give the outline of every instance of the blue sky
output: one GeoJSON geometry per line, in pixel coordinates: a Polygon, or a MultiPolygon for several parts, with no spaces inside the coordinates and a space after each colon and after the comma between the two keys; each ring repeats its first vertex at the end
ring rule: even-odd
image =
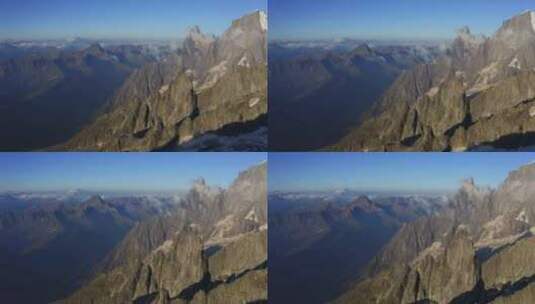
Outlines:
{"type": "Polygon", "coordinates": [[[425,0],[319,0],[269,0],[269,17],[270,39],[317,39],[350,37],[355,38],[396,39],[448,39],[454,36],[455,30],[467,24],[476,33],[492,34],[505,20],[528,9],[535,9],[535,2],[524,0],[456,0],[441,1],[425,0]]]}
{"type": "Polygon", "coordinates": [[[95,191],[141,192],[162,191],[179,191],[188,189],[192,181],[199,177],[203,177],[209,184],[227,187],[237,176],[239,172],[244,170],[267,159],[267,153],[0,153],[0,167],[2,171],[0,175],[0,191],[51,191],[75,189],[81,189],[95,191]]]}
{"type": "Polygon", "coordinates": [[[60,38],[82,36],[80,37],[100,38],[181,38],[188,26],[199,25],[203,31],[216,34],[223,32],[230,24],[232,20],[257,9],[267,10],[267,0],[196,0],[190,1],[180,0],[32,0],[0,0],[0,39],[13,38],[60,38]]]}
{"type": "Polygon", "coordinates": [[[476,184],[495,187],[504,180],[509,172],[535,160],[535,153],[270,153],[268,162],[269,174],[268,182],[270,191],[285,191],[349,189],[367,191],[390,191],[417,192],[450,191],[456,190],[463,179],[470,177],[475,179],[476,184]]]}

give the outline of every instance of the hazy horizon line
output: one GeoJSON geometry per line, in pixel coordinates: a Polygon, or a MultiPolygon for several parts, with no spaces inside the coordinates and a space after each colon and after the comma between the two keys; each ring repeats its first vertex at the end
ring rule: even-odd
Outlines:
{"type": "Polygon", "coordinates": [[[123,193],[127,194],[129,193],[133,194],[154,193],[172,193],[185,192],[190,190],[191,188],[164,189],[154,189],[138,190],[116,189],[99,189],[77,188],[67,188],[63,189],[33,189],[35,190],[27,189],[5,190],[0,190],[0,194],[14,194],[21,193],[44,194],[62,194],[72,192],[77,192],[94,194],[103,193],[123,193]]]}
{"type": "Polygon", "coordinates": [[[62,41],[86,40],[93,41],[179,41],[183,40],[187,37],[185,35],[182,37],[100,37],[78,36],[52,37],[48,38],[39,38],[21,37],[17,38],[11,37],[4,38],[0,37],[0,42],[23,42],[27,41],[32,42],[62,41]]]}
{"type": "Polygon", "coordinates": [[[346,191],[351,192],[366,194],[416,194],[445,194],[457,192],[458,188],[452,189],[436,189],[422,190],[408,189],[404,190],[398,189],[370,189],[366,190],[360,189],[352,189],[344,188],[346,189],[338,188],[332,188],[330,189],[274,189],[269,191],[269,194],[284,193],[326,193],[330,192],[333,193],[346,191]]]}

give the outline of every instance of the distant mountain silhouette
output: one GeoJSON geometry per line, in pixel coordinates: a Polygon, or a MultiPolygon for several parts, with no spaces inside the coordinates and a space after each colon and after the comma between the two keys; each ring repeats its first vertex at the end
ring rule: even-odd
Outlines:
{"type": "Polygon", "coordinates": [[[33,150],[60,143],[73,135],[84,125],[90,122],[133,70],[146,63],[155,60],[152,55],[141,52],[140,47],[128,46],[106,50],[96,43],[84,49],[71,51],[52,48],[39,49],[35,52],[0,62],[0,134],[0,150],[33,150]]]}
{"type": "Polygon", "coordinates": [[[434,48],[395,46],[384,46],[370,47],[364,43],[350,49],[327,49],[304,46],[300,49],[280,43],[271,43],[270,48],[275,54],[270,53],[269,70],[269,94],[270,98],[269,133],[269,141],[270,149],[281,150],[314,150],[334,143],[347,134],[348,129],[355,126],[359,121],[361,114],[370,109],[374,103],[386,89],[404,70],[431,60],[439,50],[434,48]]]}

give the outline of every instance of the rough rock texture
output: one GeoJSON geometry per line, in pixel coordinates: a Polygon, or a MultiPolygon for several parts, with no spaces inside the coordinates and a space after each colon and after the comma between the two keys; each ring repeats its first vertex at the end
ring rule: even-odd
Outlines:
{"type": "Polygon", "coordinates": [[[266,254],[267,250],[267,229],[259,233],[252,233],[244,236],[238,241],[232,243],[221,249],[208,259],[209,266],[209,270],[212,280],[217,281],[224,281],[231,277],[234,274],[239,274],[249,269],[253,269],[264,262],[267,258],[266,254]]]}
{"type": "Polygon", "coordinates": [[[145,260],[135,288],[134,299],[162,290],[166,290],[167,294],[172,298],[176,297],[187,287],[202,280],[204,273],[202,250],[203,245],[201,238],[190,231],[183,231],[174,239],[166,241],[149,255],[145,260]]]}
{"type": "Polygon", "coordinates": [[[231,27],[220,37],[216,38],[202,34],[197,27],[190,30],[181,53],[172,55],[161,62],[144,67],[130,77],[119,91],[108,110],[64,145],[52,148],[60,150],[121,151],[147,151],[161,149],[186,142],[209,131],[216,131],[227,125],[252,121],[267,113],[266,28],[263,27],[265,16],[264,12],[256,12],[234,21],[231,27]]]}
{"type": "Polygon", "coordinates": [[[329,149],[339,150],[390,151],[442,151],[476,149],[517,149],[535,143],[532,133],[535,132],[535,123],[530,112],[535,96],[534,82],[535,78],[535,32],[531,23],[533,16],[533,12],[526,12],[505,22],[491,38],[475,37],[466,29],[459,30],[457,37],[445,55],[434,62],[416,67],[400,76],[379,101],[374,111],[368,114],[360,126],[354,129],[337,144],[332,145],[329,149]]]}
{"type": "Polygon", "coordinates": [[[449,303],[459,295],[472,290],[475,286],[478,280],[478,276],[474,249],[471,238],[466,230],[461,228],[457,230],[443,247],[441,243],[434,244],[429,248],[423,251],[419,257],[413,263],[412,268],[408,275],[407,284],[403,292],[402,303],[412,303],[420,301],[433,301],[439,303],[449,303]]]}
{"type": "Polygon", "coordinates": [[[486,288],[499,288],[518,281],[524,278],[529,278],[535,274],[535,266],[532,262],[535,255],[535,237],[532,237],[520,240],[512,246],[504,249],[498,254],[490,258],[483,264],[481,274],[486,288]]]}
{"type": "Polygon", "coordinates": [[[207,304],[218,303],[229,303],[243,303],[266,302],[268,297],[267,282],[267,269],[261,269],[248,272],[244,275],[233,282],[219,286],[212,290],[207,296],[207,304]]]}
{"type": "Polygon", "coordinates": [[[182,202],[179,209],[172,214],[147,220],[135,226],[110,256],[102,271],[91,281],[67,299],[65,303],[243,303],[259,301],[267,301],[267,228],[265,215],[253,216],[250,210],[265,210],[266,198],[266,164],[261,164],[242,172],[228,190],[208,186],[202,179],[195,182],[190,192],[182,202]],[[233,229],[227,230],[220,227],[227,225],[233,229]],[[225,234],[217,233],[223,229],[225,234]]]}
{"type": "Polygon", "coordinates": [[[450,199],[449,206],[438,214],[430,217],[425,217],[404,225],[369,266],[368,276],[355,282],[337,299],[337,303],[526,303],[533,302],[533,281],[535,277],[535,269],[532,264],[535,246],[533,214],[532,184],[535,177],[535,165],[530,164],[511,172],[506,180],[495,190],[476,186],[472,179],[466,180],[456,195],[450,199]]]}

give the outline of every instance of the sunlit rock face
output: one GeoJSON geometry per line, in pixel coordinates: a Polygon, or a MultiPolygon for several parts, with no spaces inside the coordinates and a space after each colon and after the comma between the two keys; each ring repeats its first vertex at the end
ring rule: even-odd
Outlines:
{"type": "Polygon", "coordinates": [[[468,28],[462,28],[446,53],[432,63],[417,67],[401,75],[380,100],[377,111],[357,128],[332,148],[339,150],[385,150],[442,151],[476,149],[518,149],[532,144],[531,132],[535,131],[535,123],[531,111],[535,97],[534,77],[535,59],[535,32],[533,28],[533,12],[527,11],[508,20],[490,37],[474,36],[468,28]]]}
{"type": "Polygon", "coordinates": [[[177,210],[164,216],[155,217],[142,222],[132,229],[110,256],[103,271],[97,273],[93,279],[63,302],[67,303],[243,303],[267,301],[267,231],[266,204],[267,190],[266,163],[249,168],[241,173],[228,189],[210,186],[201,178],[194,182],[190,191],[181,201],[177,210]]]}
{"type": "Polygon", "coordinates": [[[145,66],[128,78],[113,100],[110,109],[66,143],[53,149],[109,151],[145,151],[177,148],[208,132],[217,131],[228,125],[242,124],[257,120],[267,113],[267,53],[265,20],[266,15],[259,11],[233,21],[232,26],[219,37],[203,34],[199,27],[192,27],[188,32],[181,51],[157,63],[145,66]]]}
{"type": "Polygon", "coordinates": [[[422,218],[403,226],[372,264],[372,270],[366,278],[354,283],[336,302],[341,303],[351,303],[358,294],[363,303],[413,303],[421,301],[429,301],[437,303],[519,303],[533,300],[533,278],[535,271],[529,262],[532,256],[534,242],[533,214],[534,206],[529,185],[533,182],[535,166],[530,164],[511,172],[506,180],[495,190],[476,186],[473,180],[469,179],[464,182],[456,195],[451,198],[449,207],[434,216],[422,218]],[[394,278],[386,281],[387,277],[394,278]]]}

